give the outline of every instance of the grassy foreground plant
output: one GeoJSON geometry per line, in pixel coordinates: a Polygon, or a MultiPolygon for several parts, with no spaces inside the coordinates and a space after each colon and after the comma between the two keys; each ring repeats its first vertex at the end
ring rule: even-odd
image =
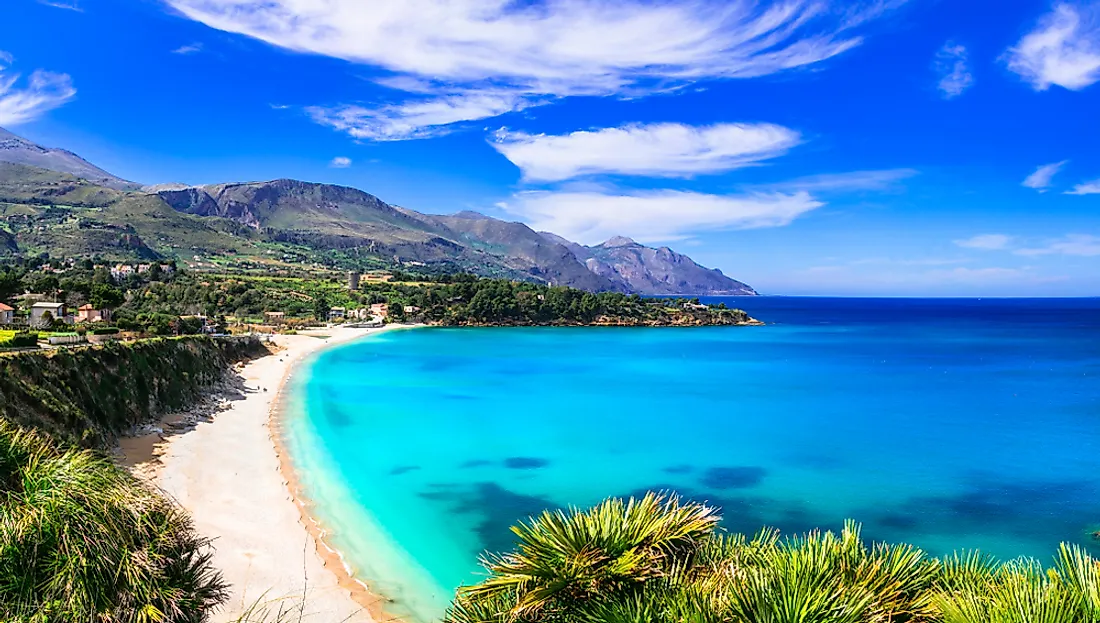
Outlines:
{"type": "Polygon", "coordinates": [[[171,501],[145,486],[101,456],[86,450],[59,450],[45,438],[0,420],[0,620],[40,623],[63,621],[108,623],[201,622],[209,611],[227,598],[226,587],[219,573],[212,567],[208,540],[197,535],[188,516],[171,501]]]}
{"type": "Polygon", "coordinates": [[[849,521],[840,533],[818,531],[783,540],[775,530],[766,530],[752,538],[717,533],[718,516],[714,508],[651,493],[640,500],[609,500],[587,511],[545,513],[513,528],[518,541],[516,552],[484,558],[488,579],[460,590],[445,619],[450,623],[1091,623],[1100,623],[1100,564],[1081,549],[1064,545],[1053,569],[1026,558],[1002,564],[974,553],[938,560],[909,545],[864,544],[858,525],[849,521]]]}

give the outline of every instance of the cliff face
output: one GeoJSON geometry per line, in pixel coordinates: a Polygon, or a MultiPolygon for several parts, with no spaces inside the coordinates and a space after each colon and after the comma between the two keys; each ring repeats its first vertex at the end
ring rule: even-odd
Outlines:
{"type": "MultiPolygon", "coordinates": [[[[746,284],[728,277],[717,269],[709,269],[700,265],[687,256],[676,252],[667,247],[652,248],[623,237],[614,237],[599,245],[589,247],[573,244],[570,248],[576,256],[584,262],[590,271],[620,285],[621,290],[651,295],[756,295],[755,291],[746,284]]],[[[548,234],[542,234],[556,240],[562,239],[548,234]]]]}
{"type": "Polygon", "coordinates": [[[105,448],[127,429],[168,412],[185,408],[196,401],[208,387],[222,380],[232,363],[268,352],[259,341],[220,340],[204,337],[147,340],[133,343],[112,343],[104,346],[47,352],[22,353],[0,356],[0,416],[22,426],[37,429],[59,440],[87,447],[105,448]]]}

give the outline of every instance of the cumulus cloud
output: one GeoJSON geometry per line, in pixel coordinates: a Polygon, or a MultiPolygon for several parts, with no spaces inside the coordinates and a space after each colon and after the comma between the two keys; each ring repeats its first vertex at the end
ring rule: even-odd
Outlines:
{"type": "MultiPolygon", "coordinates": [[[[422,137],[426,134],[416,111],[421,107],[450,109],[487,88],[508,93],[497,101],[512,105],[475,108],[483,118],[568,96],[646,95],[707,79],[752,78],[819,63],[861,44],[860,29],[865,23],[904,3],[900,0],[849,2],[821,0],[787,0],[762,3],[755,0],[620,0],[538,0],[520,3],[507,0],[411,0],[374,4],[366,11],[361,0],[326,0],[320,3],[297,0],[166,0],[180,14],[220,30],[243,34],[289,50],[335,57],[389,71],[379,82],[405,92],[406,102],[355,107],[358,117],[369,119],[365,125],[348,124],[362,138],[374,138],[379,126],[382,138],[422,137]]],[[[470,121],[475,109],[456,106],[468,111],[460,121],[470,121]]]]}
{"type": "Polygon", "coordinates": [[[1067,159],[1062,161],[1039,166],[1033,173],[1026,177],[1022,184],[1023,186],[1037,190],[1044,193],[1051,185],[1053,178],[1068,161],[1067,159]]]}
{"type": "Polygon", "coordinates": [[[1051,12],[1043,16],[1036,27],[1005,53],[1008,69],[1019,75],[1036,90],[1044,91],[1054,84],[1072,90],[1080,90],[1100,80],[1100,3],[1079,4],[1057,3],[1051,12]]]}
{"type": "Polygon", "coordinates": [[[801,141],[799,132],[780,126],[764,123],[749,124],[727,123],[697,127],[676,123],[639,124],[559,135],[534,135],[504,130],[497,132],[494,147],[522,170],[525,180],[542,181],[559,181],[592,174],[642,175],[660,177],[685,177],[697,174],[717,173],[753,165],[781,155],[801,141]]]}
{"type": "Polygon", "coordinates": [[[69,75],[40,70],[36,70],[21,84],[21,74],[11,72],[8,66],[15,60],[9,53],[0,51],[0,126],[10,126],[28,122],[37,118],[43,114],[62,105],[74,97],[76,93],[69,75]]]}
{"type": "Polygon", "coordinates": [[[585,244],[595,244],[617,235],[627,235],[641,242],[669,241],[683,239],[698,231],[776,227],[787,225],[800,216],[824,205],[806,193],[758,193],[738,195],[715,195],[672,190],[617,192],[610,190],[587,191],[535,191],[518,193],[498,207],[540,231],[552,231],[566,238],[585,244]]]}
{"type": "Polygon", "coordinates": [[[347,157],[339,156],[335,157],[330,161],[329,166],[333,168],[349,168],[352,164],[352,160],[347,157]]]}
{"type": "Polygon", "coordinates": [[[1025,256],[1061,255],[1083,257],[1095,257],[1100,256],[1100,236],[1084,234],[1069,234],[1062,238],[1050,241],[1045,244],[1038,246],[1018,249],[1014,253],[1025,256]]]}
{"type": "Polygon", "coordinates": [[[1002,250],[1008,248],[1014,239],[1012,236],[1001,234],[981,234],[966,239],[956,240],[953,242],[959,247],[982,250],[1002,250]]]}
{"type": "Polygon", "coordinates": [[[1087,181],[1076,185],[1070,190],[1064,194],[1077,195],[1081,195],[1100,194],[1100,179],[1094,179],[1096,180],[1087,181]]]}
{"type": "Polygon", "coordinates": [[[937,86],[944,98],[949,99],[959,96],[964,91],[973,84],[973,77],[969,70],[967,49],[963,46],[949,41],[936,53],[935,67],[940,79],[937,86]]]}

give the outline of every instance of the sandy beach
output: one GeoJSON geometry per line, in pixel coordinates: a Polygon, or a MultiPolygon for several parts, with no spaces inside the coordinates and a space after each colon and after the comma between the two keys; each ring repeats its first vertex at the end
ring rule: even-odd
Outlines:
{"type": "Polygon", "coordinates": [[[192,514],[199,533],[214,539],[214,563],[232,586],[232,597],[214,621],[233,621],[258,602],[272,612],[290,609],[303,614],[302,621],[309,623],[370,623],[384,619],[379,601],[345,573],[337,554],[318,541],[319,529],[305,516],[294,494],[293,476],[272,429],[272,411],[278,408],[280,391],[289,373],[304,357],[323,348],[387,329],[337,328],[305,334],[273,337],[281,352],[249,362],[241,369],[244,385],[243,393],[186,432],[169,436],[161,442],[157,434],[123,442],[124,461],[133,464],[146,460],[156,440],[155,465],[140,465],[141,470],[192,514]]]}

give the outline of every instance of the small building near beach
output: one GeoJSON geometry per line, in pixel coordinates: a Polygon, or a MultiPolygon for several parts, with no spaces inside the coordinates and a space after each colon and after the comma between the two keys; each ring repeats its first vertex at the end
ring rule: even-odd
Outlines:
{"type": "Polygon", "coordinates": [[[378,316],[384,318],[388,317],[389,306],[385,303],[378,303],[370,305],[370,312],[372,316],[378,316]]]}
{"type": "Polygon", "coordinates": [[[8,325],[14,323],[14,308],[3,303],[0,303],[0,325],[8,325]]]}
{"type": "Polygon", "coordinates": [[[283,324],[285,321],[285,312],[277,311],[264,311],[264,320],[266,324],[275,325],[283,324]]]}
{"type": "Polygon", "coordinates": [[[342,320],[345,318],[346,313],[346,309],[343,307],[332,307],[329,312],[328,317],[329,321],[342,320]]]}

